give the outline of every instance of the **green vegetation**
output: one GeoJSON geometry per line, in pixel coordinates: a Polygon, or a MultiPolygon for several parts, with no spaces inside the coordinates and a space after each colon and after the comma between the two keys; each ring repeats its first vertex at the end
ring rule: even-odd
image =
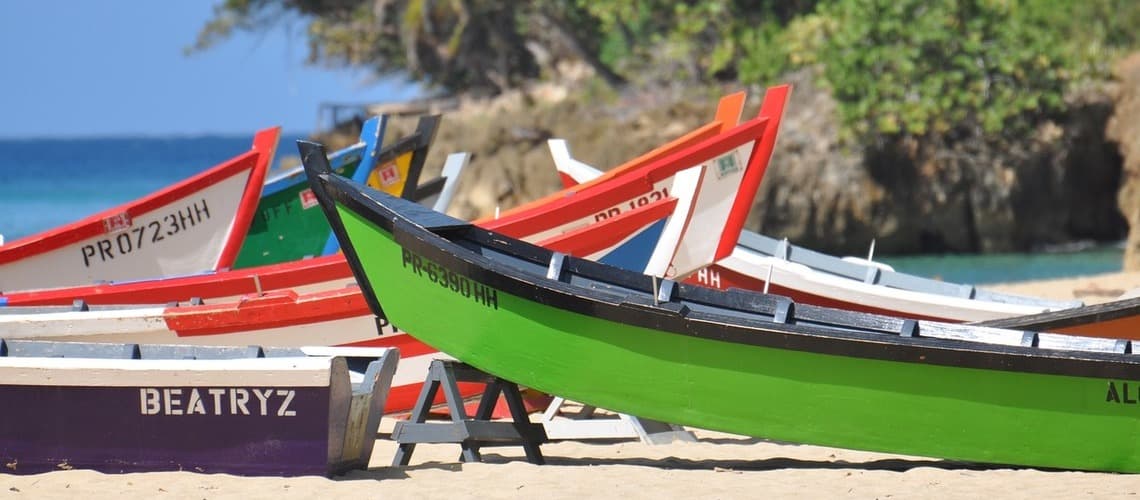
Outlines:
{"type": "Polygon", "coordinates": [[[572,60],[588,64],[607,85],[680,83],[686,85],[730,81],[744,85],[773,83],[788,70],[809,66],[819,68],[819,78],[833,90],[848,129],[863,139],[946,136],[967,130],[1017,138],[1041,118],[1063,110],[1065,91],[1090,79],[1103,78],[1119,53],[1137,47],[1140,3],[1133,0],[1088,0],[1081,2],[1045,0],[707,0],[701,1],[623,0],[225,0],[189,51],[206,49],[236,30],[263,30],[296,18],[307,23],[311,63],[371,68],[381,74],[403,73],[428,85],[450,91],[494,93],[538,79],[555,77],[559,61],[572,60]]]}

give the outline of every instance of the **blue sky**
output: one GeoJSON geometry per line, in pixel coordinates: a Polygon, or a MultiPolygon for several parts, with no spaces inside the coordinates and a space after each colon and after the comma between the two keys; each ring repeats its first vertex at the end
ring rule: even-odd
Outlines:
{"type": "Polygon", "coordinates": [[[6,2],[0,18],[0,48],[3,54],[0,76],[0,138],[153,135],[246,134],[267,126],[280,125],[289,133],[309,133],[316,125],[319,102],[378,102],[405,99],[416,95],[416,87],[398,80],[371,81],[366,73],[326,69],[303,64],[307,53],[303,22],[294,22],[290,31],[282,27],[263,34],[239,34],[207,51],[184,57],[183,48],[191,44],[217,2],[209,0],[31,0],[6,2]]]}

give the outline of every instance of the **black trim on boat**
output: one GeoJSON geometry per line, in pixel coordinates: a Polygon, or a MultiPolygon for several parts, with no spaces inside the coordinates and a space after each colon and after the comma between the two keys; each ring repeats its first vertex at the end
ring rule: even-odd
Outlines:
{"type": "MultiPolygon", "coordinates": [[[[1140,357],[1131,356],[1131,342],[1040,334],[972,326],[913,320],[799,304],[785,297],[738,290],[721,291],[687,284],[669,284],[673,289],[664,302],[653,277],[573,257],[556,257],[552,251],[494,233],[333,175],[310,176],[314,183],[323,183],[321,202],[329,208],[337,201],[393,235],[394,240],[404,248],[475,281],[526,300],[608,320],[672,333],[754,346],[892,361],[997,370],[1091,377],[1140,379],[1140,357]],[[558,281],[546,278],[554,259],[561,259],[558,281]]],[[[362,277],[360,262],[339,218],[332,224],[358,278],[362,277]]],[[[384,313],[370,286],[362,287],[375,313],[384,313]]]]}
{"type": "Polygon", "coordinates": [[[413,199],[418,202],[421,202],[426,199],[440,194],[447,181],[447,177],[438,177],[436,178],[421,184],[417,185],[413,199]]]}
{"type": "Polygon", "coordinates": [[[382,308],[374,293],[373,288],[364,274],[355,271],[362,268],[354,246],[348,240],[341,219],[335,209],[335,204],[325,188],[325,184],[330,176],[337,177],[332,172],[324,145],[298,139],[297,144],[303,166],[309,183],[337,239],[341,249],[354,273],[357,282],[369,307],[377,317],[387,320],[382,308]]]}
{"type": "Polygon", "coordinates": [[[416,130],[411,137],[416,140],[415,148],[411,159],[407,176],[401,196],[405,199],[413,200],[418,197],[419,179],[431,145],[438,130],[441,119],[439,114],[420,117],[416,130]]]}

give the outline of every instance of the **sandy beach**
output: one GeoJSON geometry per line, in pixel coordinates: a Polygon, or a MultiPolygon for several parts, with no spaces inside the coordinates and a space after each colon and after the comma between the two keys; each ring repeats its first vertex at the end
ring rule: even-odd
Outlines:
{"type": "MultiPolygon", "coordinates": [[[[484,448],[484,463],[460,463],[458,445],[418,445],[408,467],[390,467],[396,444],[388,439],[378,440],[369,468],[333,478],[311,477],[291,478],[243,477],[176,472],[112,475],[76,470],[25,476],[1,476],[0,498],[208,498],[533,498],[546,499],[617,498],[983,498],[1136,498],[1140,491],[1140,475],[1044,470],[970,464],[917,457],[768,442],[764,440],[694,429],[698,441],[655,446],[632,441],[613,444],[554,442],[541,447],[548,465],[538,466],[527,463],[520,447],[484,448]]],[[[997,285],[989,288],[1054,298],[1079,298],[1089,303],[1104,302],[1140,286],[1140,273],[1119,273],[1079,278],[997,285]]],[[[395,421],[387,418],[381,424],[382,437],[391,431],[395,421]]]]}

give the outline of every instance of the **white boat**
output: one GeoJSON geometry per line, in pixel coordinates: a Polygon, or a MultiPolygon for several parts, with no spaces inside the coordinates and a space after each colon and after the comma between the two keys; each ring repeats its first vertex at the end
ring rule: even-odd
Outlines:
{"type": "Polygon", "coordinates": [[[229,268],[238,254],[255,212],[266,173],[272,161],[280,134],[280,128],[269,128],[256,133],[251,150],[191,177],[141,198],[109,209],[73,223],[0,245],[0,291],[26,290],[197,273],[229,268]]]}

